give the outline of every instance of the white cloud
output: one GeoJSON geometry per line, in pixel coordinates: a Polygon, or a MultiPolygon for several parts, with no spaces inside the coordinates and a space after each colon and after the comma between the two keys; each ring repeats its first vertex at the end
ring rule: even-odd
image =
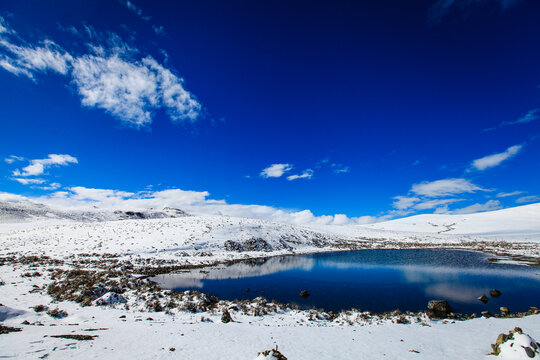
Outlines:
{"type": "Polygon", "coordinates": [[[454,210],[449,212],[449,213],[454,214],[469,214],[478,212],[489,211],[497,210],[502,208],[502,207],[501,203],[497,200],[490,200],[483,204],[478,203],[459,209],[454,210]]]}
{"type": "Polygon", "coordinates": [[[0,201],[15,202],[21,201],[25,201],[29,200],[29,199],[23,196],[15,194],[3,192],[0,192],[0,201]]]}
{"type": "Polygon", "coordinates": [[[311,169],[306,169],[306,170],[302,172],[303,173],[299,175],[297,174],[291,175],[287,177],[287,180],[292,181],[292,180],[301,179],[311,179],[314,173],[315,172],[311,169]]]}
{"type": "Polygon", "coordinates": [[[464,201],[464,199],[457,199],[454,198],[450,199],[435,199],[423,201],[413,206],[414,209],[419,211],[438,208],[442,206],[446,206],[449,204],[461,201],[464,201]]]}
{"type": "Polygon", "coordinates": [[[486,191],[486,190],[472,183],[468,180],[461,178],[454,178],[452,179],[445,179],[429,182],[424,182],[413,185],[411,189],[412,193],[430,198],[450,196],[466,193],[473,193],[477,191],[486,191]]]}
{"type": "Polygon", "coordinates": [[[463,201],[463,199],[458,199],[454,198],[448,199],[428,199],[417,197],[399,196],[394,197],[393,208],[400,210],[415,210],[419,211],[437,208],[443,206],[460,201],[463,201]]]}
{"type": "MultiPolygon", "coordinates": [[[[182,209],[194,214],[207,215],[219,215],[254,218],[271,221],[303,225],[338,225],[365,224],[389,219],[389,215],[378,217],[373,216],[349,217],[343,214],[315,216],[310,210],[290,210],[261,205],[228,204],[225,200],[215,200],[209,198],[210,194],[205,191],[187,191],[179,189],[170,189],[158,191],[148,191],[132,192],[109,189],[88,188],[79,186],[70,188],[65,191],[58,191],[42,196],[28,199],[46,204],[51,206],[84,209],[96,207],[108,209],[140,210],[152,208],[159,209],[168,206],[182,209]]],[[[13,201],[26,199],[13,194],[0,193],[0,200],[11,197],[13,201]]]]}
{"type": "Polygon", "coordinates": [[[509,193],[501,192],[496,195],[496,196],[500,198],[508,197],[522,194],[524,192],[522,191],[514,191],[512,192],[507,192],[509,193]]]}
{"type": "Polygon", "coordinates": [[[416,203],[421,201],[421,199],[417,197],[397,196],[394,197],[393,207],[399,210],[403,210],[408,209],[415,205],[416,203]]]}
{"type": "Polygon", "coordinates": [[[37,184],[41,184],[45,182],[45,180],[43,179],[36,178],[32,179],[24,178],[12,178],[12,180],[19,182],[19,183],[24,185],[37,184]]]}
{"type": "Polygon", "coordinates": [[[513,157],[519,153],[523,147],[522,145],[515,145],[510,147],[502,153],[498,153],[490,155],[477,159],[472,162],[472,167],[477,170],[482,171],[487,169],[493,167],[500,165],[503,161],[507,160],[513,157]]]}
{"type": "Polygon", "coordinates": [[[76,86],[85,106],[102,108],[126,123],[136,127],[140,127],[150,124],[153,118],[151,110],[164,107],[171,119],[176,122],[184,120],[195,121],[200,114],[201,106],[183,86],[183,80],[179,78],[170,71],[159,64],[152,57],[147,57],[138,62],[131,59],[123,59],[118,53],[107,57],[92,55],[87,55],[77,58],[73,64],[73,81],[76,86]]]}
{"type": "Polygon", "coordinates": [[[17,156],[13,155],[11,155],[4,159],[4,160],[6,163],[11,164],[18,161],[23,161],[24,159],[24,157],[17,156]]]}
{"type": "Polygon", "coordinates": [[[526,196],[518,198],[516,201],[516,203],[527,203],[536,202],[540,202],[540,196],[532,195],[528,196],[526,196]]]}
{"type": "Polygon", "coordinates": [[[278,164],[273,164],[269,166],[261,171],[260,176],[264,178],[276,178],[281,177],[284,173],[289,171],[292,170],[292,165],[287,163],[280,163],[278,164]]]}
{"type": "Polygon", "coordinates": [[[77,158],[67,154],[49,154],[47,158],[43,159],[38,159],[30,160],[30,164],[22,169],[22,171],[18,169],[13,171],[13,175],[19,177],[36,176],[40,175],[44,173],[45,169],[54,166],[63,166],[67,165],[71,163],[78,163],[77,158]]]}
{"type": "Polygon", "coordinates": [[[149,55],[136,58],[140,51],[126,44],[117,34],[110,34],[106,39],[89,27],[85,27],[89,38],[94,42],[87,44],[90,49],[90,53],[80,55],[70,54],[53,41],[48,39],[37,45],[24,42],[18,37],[13,37],[6,31],[0,32],[0,67],[18,76],[23,75],[35,81],[35,73],[54,72],[69,77],[84,106],[102,109],[126,124],[136,128],[147,126],[153,121],[154,115],[152,111],[163,108],[173,122],[189,121],[193,122],[200,116],[202,107],[192,94],[184,88],[184,80],[162,65],[149,55]]]}
{"type": "Polygon", "coordinates": [[[72,59],[71,55],[50,39],[46,39],[37,45],[28,44],[20,39],[15,31],[9,27],[4,18],[0,17],[0,47],[3,51],[0,52],[0,67],[1,67],[17,76],[22,75],[34,80],[34,73],[39,72],[55,72],[65,75],[69,70],[70,63],[72,59]],[[20,45],[13,43],[14,38],[20,45]]]}
{"type": "Polygon", "coordinates": [[[17,46],[4,39],[0,39],[0,47],[4,48],[9,55],[4,55],[0,57],[0,66],[17,76],[22,75],[34,79],[34,72],[55,72],[63,75],[67,75],[72,58],[70,54],[65,51],[51,40],[44,40],[42,46],[30,45],[17,46]]]}
{"type": "Polygon", "coordinates": [[[43,190],[50,191],[56,190],[61,187],[61,184],[54,182],[47,185],[36,188],[43,190]]]}

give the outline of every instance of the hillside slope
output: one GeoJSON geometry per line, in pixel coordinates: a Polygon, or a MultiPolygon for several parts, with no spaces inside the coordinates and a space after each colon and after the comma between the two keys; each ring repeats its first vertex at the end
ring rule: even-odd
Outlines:
{"type": "Polygon", "coordinates": [[[420,215],[362,226],[370,229],[400,231],[414,232],[434,234],[456,234],[506,238],[507,239],[518,238],[530,240],[540,240],[540,203],[487,212],[462,215],[430,214],[420,215]]]}

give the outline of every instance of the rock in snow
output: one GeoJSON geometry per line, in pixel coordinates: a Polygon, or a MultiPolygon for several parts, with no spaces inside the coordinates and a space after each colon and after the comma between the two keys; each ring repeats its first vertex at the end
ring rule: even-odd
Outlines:
{"type": "Polygon", "coordinates": [[[102,296],[98,299],[96,301],[96,305],[108,305],[120,303],[125,303],[126,299],[121,295],[117,293],[113,292],[107,292],[102,296]]]}
{"type": "Polygon", "coordinates": [[[530,336],[524,333],[521,328],[515,328],[514,330],[510,331],[508,335],[503,333],[499,334],[496,344],[492,344],[493,351],[492,355],[497,355],[502,359],[516,360],[523,359],[540,359],[540,344],[530,336]]]}

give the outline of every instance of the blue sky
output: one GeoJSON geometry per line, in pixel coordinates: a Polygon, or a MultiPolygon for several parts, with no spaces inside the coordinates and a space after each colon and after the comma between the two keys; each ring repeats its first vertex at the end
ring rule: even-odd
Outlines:
{"type": "Polygon", "coordinates": [[[0,1],[0,112],[1,138],[0,191],[54,204],[120,206],[169,204],[197,212],[250,216],[301,223],[360,223],[422,213],[456,213],[489,210],[540,201],[540,22],[540,4],[534,0],[334,1],[179,1],[175,2],[129,1],[0,1]]]}

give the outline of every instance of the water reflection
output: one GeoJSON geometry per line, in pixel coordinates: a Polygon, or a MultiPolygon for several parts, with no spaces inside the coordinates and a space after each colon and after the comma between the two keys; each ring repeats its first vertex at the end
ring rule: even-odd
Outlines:
{"type": "Polygon", "coordinates": [[[337,311],[354,307],[374,311],[384,311],[396,309],[417,311],[424,309],[428,300],[436,298],[449,300],[457,312],[498,311],[499,306],[506,306],[515,311],[525,311],[530,306],[540,306],[540,278],[538,269],[517,265],[490,263],[485,254],[463,251],[422,249],[424,250],[371,250],[340,253],[280,257],[191,270],[179,273],[162,275],[155,278],[164,288],[181,290],[196,289],[214,294],[223,299],[247,299],[262,295],[268,298],[307,307],[314,307],[337,311]],[[476,298],[494,288],[503,291],[503,296],[492,300],[486,305],[479,302],[476,298]],[[307,299],[299,298],[299,291],[306,288],[312,295],[307,299]]]}
{"type": "Polygon", "coordinates": [[[312,257],[296,256],[286,256],[284,257],[276,257],[264,259],[257,259],[239,262],[228,265],[221,265],[210,267],[196,269],[175,273],[158,275],[154,279],[165,289],[188,288],[203,288],[204,284],[203,280],[214,280],[237,279],[251,277],[255,277],[273,274],[293,269],[305,271],[309,271],[314,267],[316,262],[312,257]]]}

